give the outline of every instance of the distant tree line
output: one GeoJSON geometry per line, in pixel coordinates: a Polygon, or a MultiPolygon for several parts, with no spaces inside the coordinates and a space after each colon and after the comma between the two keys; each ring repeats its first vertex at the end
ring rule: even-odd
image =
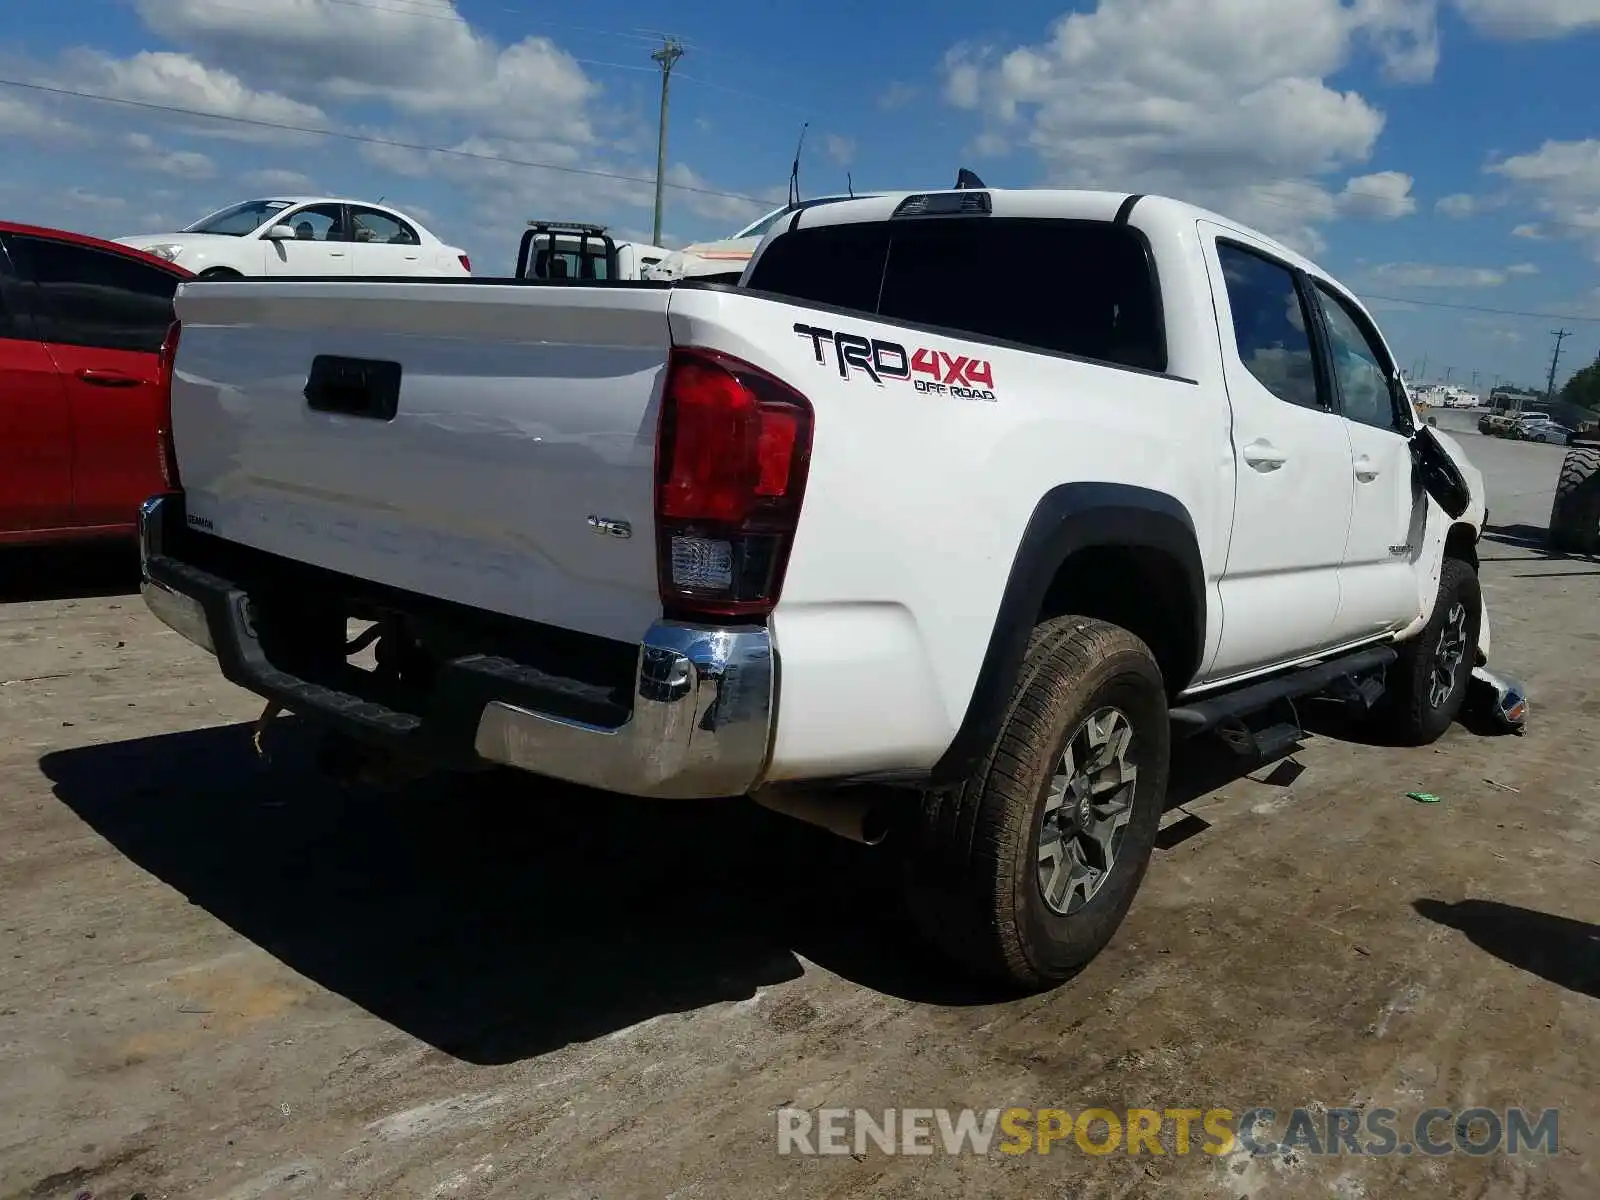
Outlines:
{"type": "Polygon", "coordinates": [[[1600,412],[1600,358],[1576,372],[1563,387],[1559,395],[1562,402],[1596,412],[1600,412]]]}

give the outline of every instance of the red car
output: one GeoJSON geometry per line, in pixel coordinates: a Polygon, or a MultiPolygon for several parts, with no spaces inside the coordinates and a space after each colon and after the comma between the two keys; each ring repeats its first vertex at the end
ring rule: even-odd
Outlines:
{"type": "Polygon", "coordinates": [[[174,319],[172,302],[177,283],[193,276],[182,268],[130,248],[74,233],[0,222],[0,545],[133,535],[139,504],[162,489],[162,429],[168,405],[168,381],[160,352],[174,319]]]}

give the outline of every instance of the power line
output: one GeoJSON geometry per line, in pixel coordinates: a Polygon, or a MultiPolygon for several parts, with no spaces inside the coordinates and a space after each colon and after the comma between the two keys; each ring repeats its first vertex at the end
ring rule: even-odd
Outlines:
{"type": "MultiPolygon", "coordinates": [[[[220,121],[253,127],[343,140],[353,142],[576,175],[649,185],[654,185],[655,179],[592,168],[584,168],[404,141],[331,129],[291,124],[130,99],[0,77],[0,85],[64,97],[95,101],[162,113],[220,121]]],[[[772,201],[760,197],[709,188],[667,182],[662,186],[680,191],[765,205],[772,201]]]]}
{"type": "Polygon", "coordinates": [[[1509,309],[1424,299],[1415,297],[1399,297],[1382,295],[1358,290],[1357,294],[1365,300],[1376,300],[1393,303],[1484,313],[1488,314],[1549,320],[1585,322],[1591,323],[1600,322],[1600,315],[1563,314],[1525,310],[1509,309]]]}

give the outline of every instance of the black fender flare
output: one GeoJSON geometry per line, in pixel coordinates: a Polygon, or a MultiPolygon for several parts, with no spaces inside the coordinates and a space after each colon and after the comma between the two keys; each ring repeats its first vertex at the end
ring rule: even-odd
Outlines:
{"type": "Polygon", "coordinates": [[[1194,521],[1183,503],[1163,492],[1125,484],[1081,482],[1058,485],[1043,496],[1034,509],[1017,548],[989,642],[961,726],[930,774],[933,787],[952,786],[969,777],[997,738],[1036,620],[1060,567],[1075,553],[1092,547],[1123,547],[1153,550],[1170,557],[1182,571],[1193,626],[1193,661],[1182,664],[1183,678],[1167,680],[1175,694],[1197,674],[1205,644],[1207,611],[1203,566],[1194,521]]]}

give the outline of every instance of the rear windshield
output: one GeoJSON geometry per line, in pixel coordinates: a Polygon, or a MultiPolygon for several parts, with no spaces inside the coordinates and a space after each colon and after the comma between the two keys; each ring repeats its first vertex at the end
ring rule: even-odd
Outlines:
{"type": "Polygon", "coordinates": [[[775,237],[754,266],[747,286],[795,299],[1136,368],[1165,371],[1166,353],[1154,268],[1143,239],[1135,230],[1105,222],[1023,218],[955,217],[820,226],[775,237]]]}

